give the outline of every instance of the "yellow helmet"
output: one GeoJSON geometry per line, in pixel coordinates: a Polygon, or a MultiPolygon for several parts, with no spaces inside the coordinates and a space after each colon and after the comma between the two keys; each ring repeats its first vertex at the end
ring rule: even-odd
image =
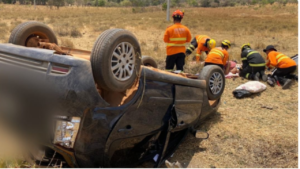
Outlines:
{"type": "Polygon", "coordinates": [[[228,50],[231,46],[231,44],[229,40],[223,40],[221,44],[228,47],[228,50]]]}
{"type": "Polygon", "coordinates": [[[209,49],[215,48],[216,45],[216,41],[214,39],[210,39],[207,43],[208,50],[209,49]]]}
{"type": "Polygon", "coordinates": [[[241,47],[241,49],[242,51],[245,46],[249,46],[250,48],[250,43],[245,43],[247,44],[243,44],[241,47]]]}

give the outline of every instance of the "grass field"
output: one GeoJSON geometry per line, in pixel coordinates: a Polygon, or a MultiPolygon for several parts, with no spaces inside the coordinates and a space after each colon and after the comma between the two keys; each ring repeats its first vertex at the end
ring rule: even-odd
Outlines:
{"type": "MultiPolygon", "coordinates": [[[[232,92],[235,88],[246,81],[239,78],[235,80],[227,79],[226,86],[222,99],[222,104],[218,112],[207,120],[201,128],[209,132],[210,136],[209,140],[197,140],[190,135],[169,160],[182,162],[184,167],[253,167],[257,168],[264,167],[298,167],[298,82],[294,84],[290,90],[283,91],[277,86],[273,88],[269,87],[259,95],[246,99],[238,100],[233,97],[232,92]],[[261,108],[264,106],[272,107],[272,110],[261,108]]],[[[133,13],[131,8],[63,7],[55,11],[39,5],[35,11],[32,6],[0,5],[0,43],[7,42],[11,31],[17,24],[30,20],[36,20],[46,23],[54,30],[58,37],[60,45],[73,47],[87,50],[91,50],[96,39],[104,30],[111,28],[123,28],[132,31],[138,39],[142,47],[142,54],[154,57],[159,64],[159,68],[164,69],[165,51],[165,45],[163,41],[163,36],[165,28],[172,23],[165,21],[165,13],[158,7],[143,8],[141,13],[133,13]]],[[[217,40],[218,44],[225,39],[230,40],[233,44],[229,51],[230,59],[240,60],[240,45],[249,42],[253,48],[261,52],[263,56],[262,49],[270,44],[275,45],[279,51],[291,56],[298,53],[298,5],[288,5],[284,6],[275,4],[264,6],[249,6],[218,8],[186,8],[183,24],[189,27],[193,36],[200,34],[205,34],[217,40]]],[[[195,73],[199,71],[199,65],[188,63],[185,68],[186,72],[195,73]]],[[[10,166],[0,161],[0,167],[10,166]]]]}

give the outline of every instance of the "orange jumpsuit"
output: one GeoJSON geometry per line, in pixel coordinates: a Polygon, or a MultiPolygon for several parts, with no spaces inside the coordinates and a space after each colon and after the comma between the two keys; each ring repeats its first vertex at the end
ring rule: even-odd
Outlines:
{"type": "Polygon", "coordinates": [[[267,61],[266,66],[270,68],[272,67],[281,68],[290,68],[288,67],[296,66],[297,65],[295,61],[289,57],[279,52],[275,51],[271,51],[271,53],[270,51],[267,57],[267,61]]]}
{"type": "Polygon", "coordinates": [[[205,60],[205,63],[211,63],[221,65],[223,65],[224,68],[226,65],[226,61],[227,61],[229,57],[228,52],[224,49],[221,48],[221,47],[218,47],[214,48],[210,51],[205,60]]]}
{"type": "Polygon", "coordinates": [[[179,23],[175,23],[174,25],[168,27],[165,32],[164,37],[164,42],[167,43],[167,47],[166,48],[168,57],[169,55],[173,55],[179,53],[185,53],[185,44],[191,41],[191,34],[189,29],[185,26],[179,23]]]}
{"type": "Polygon", "coordinates": [[[198,35],[196,36],[197,44],[198,44],[197,47],[196,60],[197,62],[201,60],[200,59],[201,52],[209,52],[210,50],[205,46],[203,45],[205,44],[207,39],[209,39],[211,38],[206,35],[198,35]]]}

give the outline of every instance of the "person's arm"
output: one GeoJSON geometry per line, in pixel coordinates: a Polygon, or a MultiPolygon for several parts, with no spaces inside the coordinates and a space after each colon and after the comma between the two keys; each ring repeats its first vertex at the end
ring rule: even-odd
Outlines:
{"type": "Polygon", "coordinates": [[[227,50],[225,53],[224,51],[224,56],[223,63],[225,70],[224,74],[225,73],[226,76],[228,74],[230,69],[231,63],[229,61],[229,56],[227,50]],[[226,64],[226,62],[227,63],[227,67],[226,64]],[[226,69],[225,67],[226,66],[226,69]]]}
{"type": "Polygon", "coordinates": [[[193,38],[190,45],[189,46],[186,50],[186,54],[187,56],[191,54],[197,47],[198,46],[197,43],[196,38],[193,38]]]}
{"type": "Polygon", "coordinates": [[[164,42],[167,43],[169,42],[169,37],[168,28],[165,32],[164,37],[164,42]]]}
{"type": "Polygon", "coordinates": [[[200,62],[201,50],[201,46],[198,46],[196,56],[196,61],[197,63],[200,62]]]}
{"type": "Polygon", "coordinates": [[[192,38],[190,30],[187,28],[187,38],[186,42],[189,43],[190,42],[192,38]]]}
{"type": "Polygon", "coordinates": [[[276,67],[277,63],[276,58],[276,54],[274,53],[269,53],[268,57],[266,58],[268,59],[267,64],[269,68],[276,67]]]}
{"type": "Polygon", "coordinates": [[[231,64],[229,61],[225,69],[225,75],[227,75],[229,73],[231,64]]]}

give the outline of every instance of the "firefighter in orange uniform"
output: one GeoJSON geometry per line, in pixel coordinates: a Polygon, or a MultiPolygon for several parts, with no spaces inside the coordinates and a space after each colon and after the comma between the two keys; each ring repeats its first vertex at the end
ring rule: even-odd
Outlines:
{"type": "Polygon", "coordinates": [[[227,67],[225,67],[227,62],[229,58],[228,52],[227,51],[231,46],[231,45],[230,41],[226,40],[225,40],[221,42],[221,47],[216,47],[212,49],[211,50],[207,56],[205,60],[205,62],[204,66],[211,65],[216,65],[222,68],[223,69],[225,74],[228,74],[229,72],[230,62],[228,62],[227,67]]]}
{"type": "Polygon", "coordinates": [[[274,76],[276,79],[277,77],[279,82],[282,86],[282,89],[288,89],[290,86],[292,82],[292,78],[293,79],[297,80],[298,78],[297,76],[293,74],[295,71],[297,67],[297,65],[295,61],[289,57],[277,51],[274,46],[270,45],[263,50],[267,55],[267,61],[266,65],[268,68],[272,68],[273,67],[277,68],[276,71],[275,70],[269,79],[268,77],[268,81],[267,81],[270,85],[275,83],[275,81],[274,76]]]}
{"type": "Polygon", "coordinates": [[[200,60],[201,51],[202,52],[206,52],[204,53],[208,54],[210,50],[216,46],[216,42],[215,40],[210,38],[209,36],[205,35],[197,35],[192,41],[190,45],[186,51],[186,56],[189,56],[197,47],[196,60],[198,63],[200,60]]]}
{"type": "Polygon", "coordinates": [[[167,51],[166,66],[166,70],[171,71],[174,69],[175,63],[176,65],[176,69],[179,70],[183,71],[183,67],[185,63],[185,49],[186,51],[185,44],[191,41],[191,34],[189,29],[185,26],[181,24],[181,21],[184,15],[183,11],[177,10],[175,11],[174,11],[172,16],[173,18],[174,24],[166,29],[164,36],[164,41],[167,45],[166,49],[167,51]]]}

